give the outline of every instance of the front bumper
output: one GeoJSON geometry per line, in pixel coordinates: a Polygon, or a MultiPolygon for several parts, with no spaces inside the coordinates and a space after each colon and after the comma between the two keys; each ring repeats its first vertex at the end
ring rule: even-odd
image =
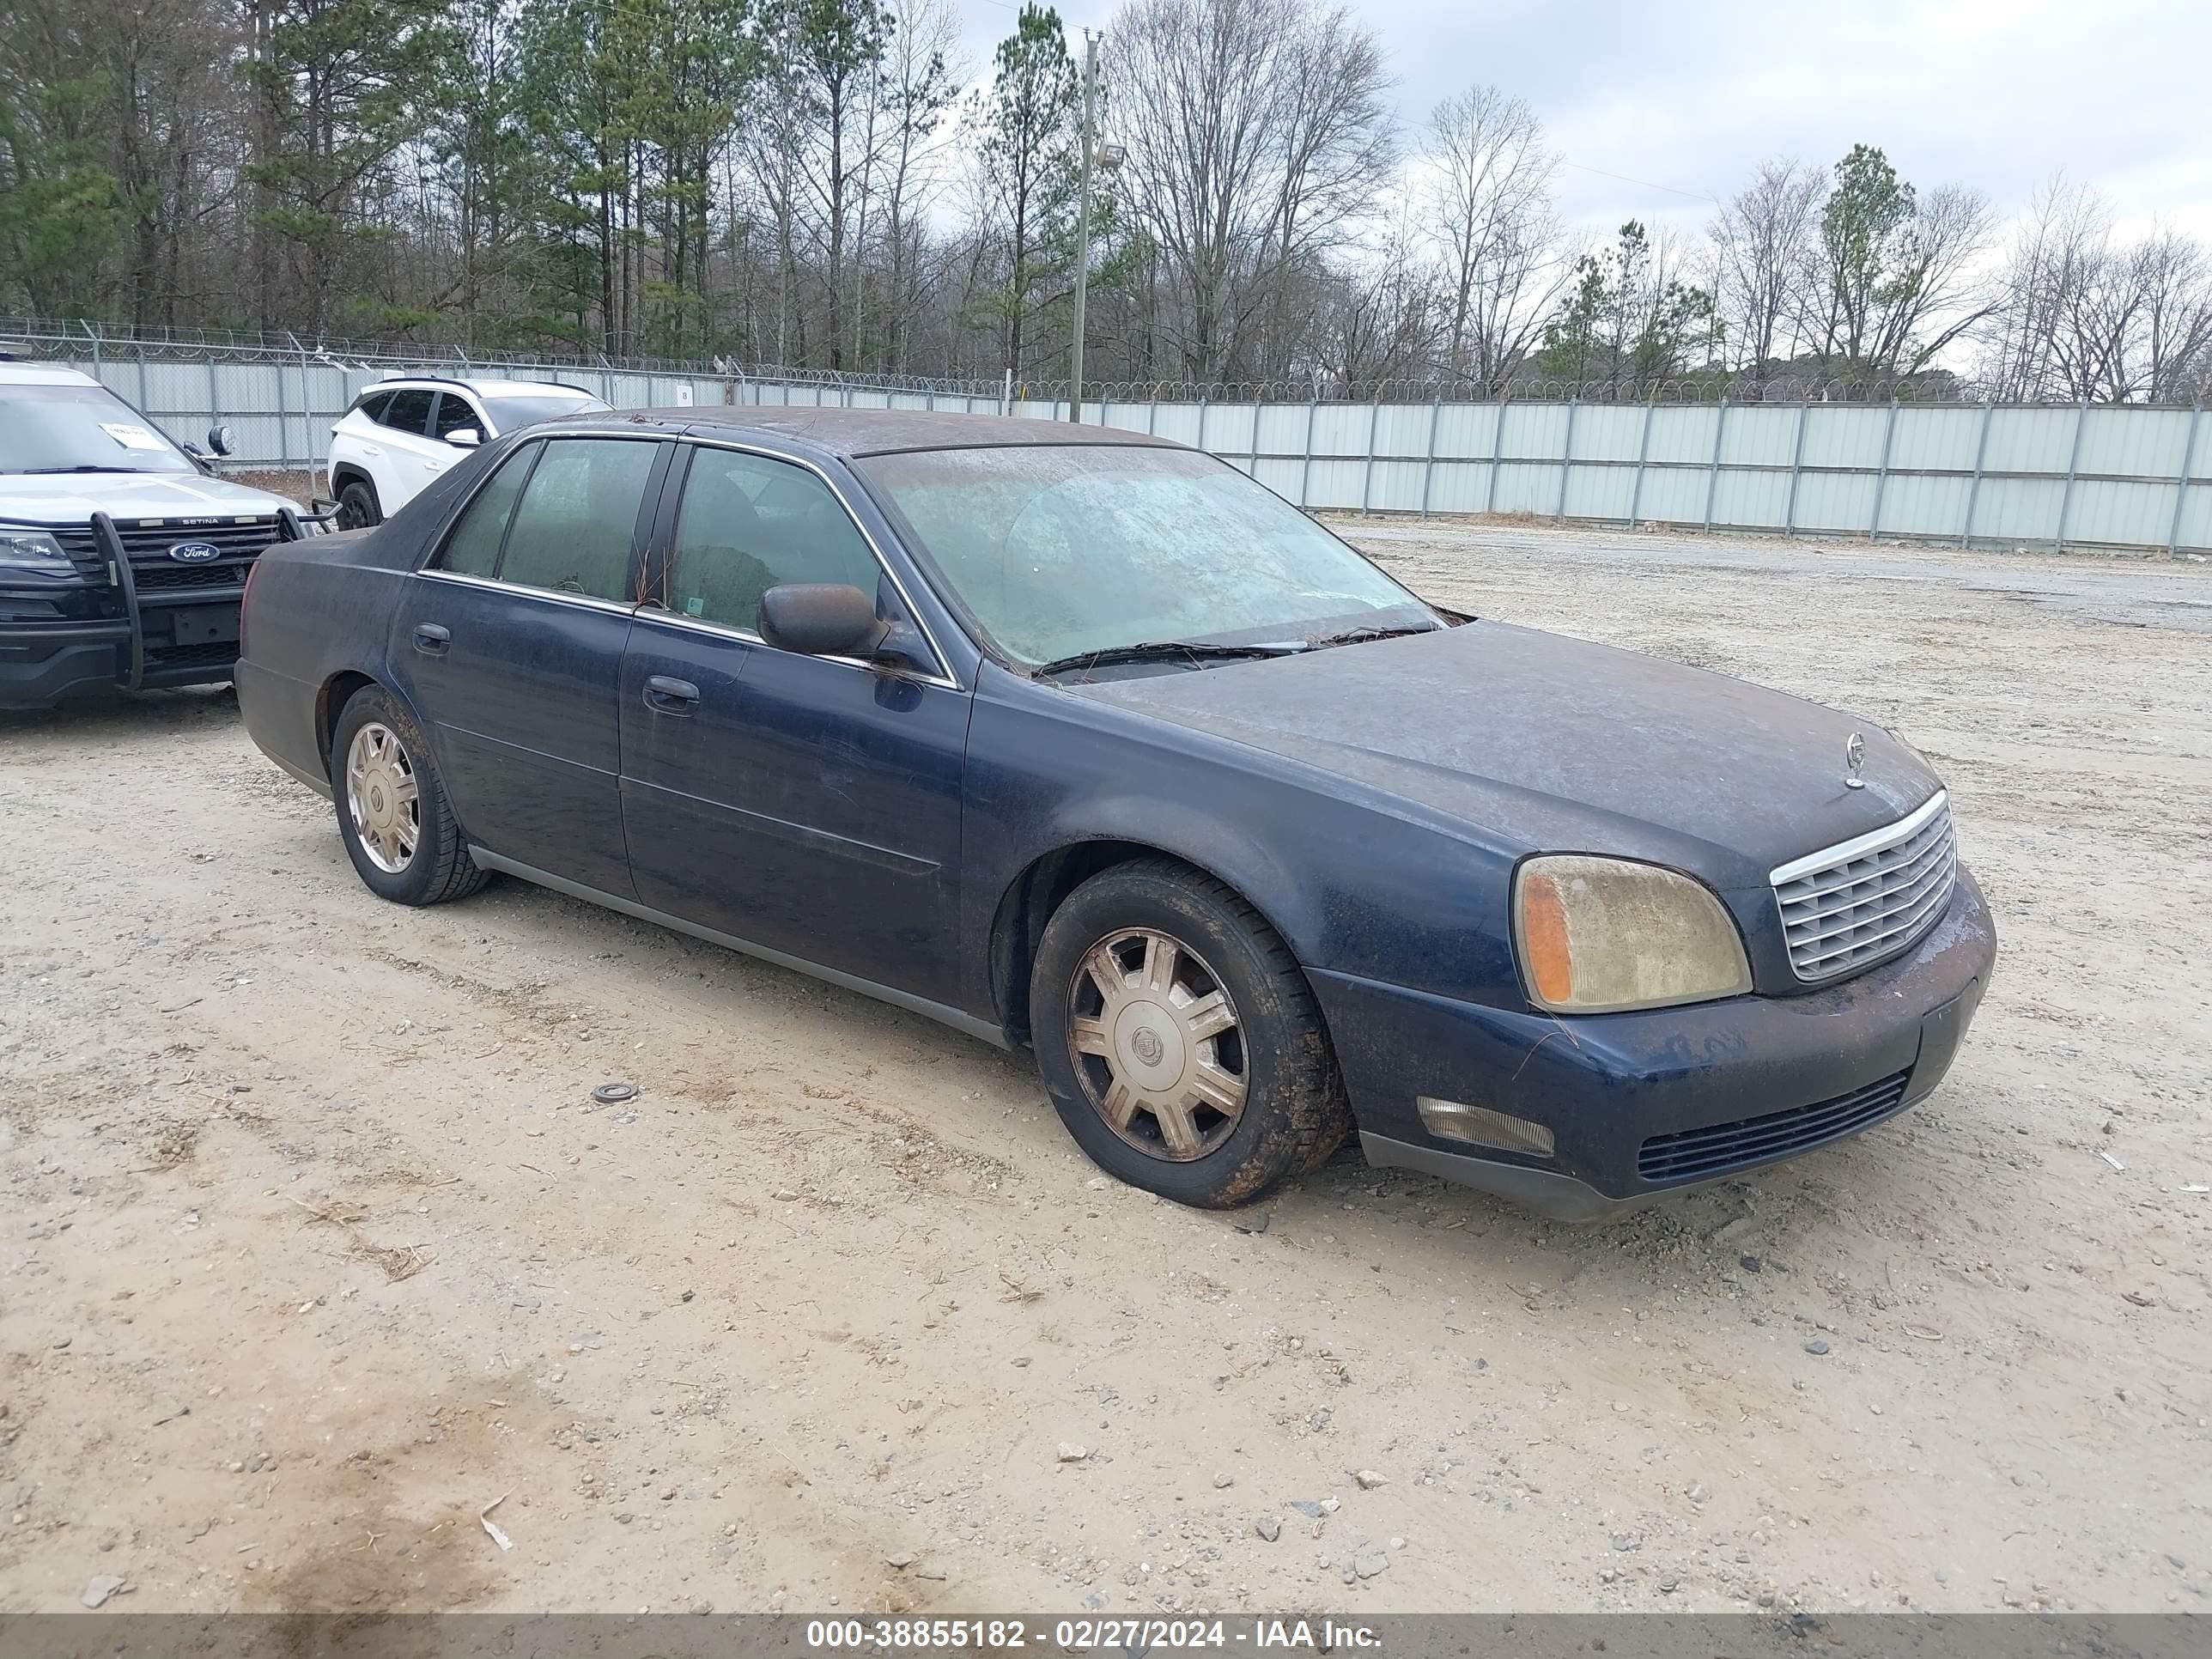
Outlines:
{"type": "Polygon", "coordinates": [[[218,683],[230,678],[236,652],[236,593],[196,598],[192,611],[204,617],[214,612],[213,621],[198,623],[204,638],[180,634],[149,605],[141,635],[143,647],[134,654],[132,626],[128,621],[0,623],[0,711],[46,708],[67,698],[121,689],[149,689],[218,683]],[[222,639],[225,604],[229,639],[222,639]]]}
{"type": "Polygon", "coordinates": [[[1996,952],[1994,927],[1978,885],[1963,866],[1950,910],[1911,952],[1838,985],[1797,997],[1750,997],[1637,1013],[1561,1018],[1464,1003],[1321,969],[1309,974],[1327,1016],[1370,1162],[1416,1168],[1495,1193],[1556,1219],[1591,1219],[1787,1158],[1867,1128],[1925,1097],[1947,1072],[1985,990],[1996,952]],[[1421,1097],[1473,1105],[1541,1126],[1553,1138],[1549,1156],[1480,1147],[1430,1134],[1418,1109],[1421,1097]]]}

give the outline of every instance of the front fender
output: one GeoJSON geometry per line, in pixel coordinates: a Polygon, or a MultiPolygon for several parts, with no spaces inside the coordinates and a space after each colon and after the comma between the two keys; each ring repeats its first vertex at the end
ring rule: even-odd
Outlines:
{"type": "Polygon", "coordinates": [[[1180,858],[1227,884],[1263,915],[1303,965],[1428,988],[1463,1000],[1516,1008],[1525,1006],[1511,958],[1506,909],[1512,858],[1348,788],[1334,793],[1279,758],[992,671],[982,676],[969,735],[963,866],[963,1000],[985,1017],[994,1009],[988,946],[1005,897],[1040,858],[1091,842],[1124,842],[1180,858]]]}

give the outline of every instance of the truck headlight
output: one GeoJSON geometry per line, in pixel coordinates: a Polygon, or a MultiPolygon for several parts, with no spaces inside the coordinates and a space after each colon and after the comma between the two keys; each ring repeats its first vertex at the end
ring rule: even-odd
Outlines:
{"type": "Polygon", "coordinates": [[[1686,876],[1656,866],[1583,855],[1547,855],[1526,860],[1517,872],[1514,897],[1516,941],[1528,995],[1538,1006],[1557,1012],[1617,1012],[1701,1001],[1748,992],[1753,983],[1740,934],[1726,908],[1711,890],[1686,876]]]}
{"type": "Polygon", "coordinates": [[[34,569],[42,574],[63,574],[73,571],[73,566],[57,539],[44,531],[0,527],[0,567],[34,569]]]}

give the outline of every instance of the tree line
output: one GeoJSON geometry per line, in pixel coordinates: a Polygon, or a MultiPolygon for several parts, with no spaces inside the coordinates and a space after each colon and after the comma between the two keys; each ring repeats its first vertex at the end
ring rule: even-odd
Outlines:
{"type": "MultiPolygon", "coordinates": [[[[1084,97],[1079,60],[1055,11],[1031,0],[978,73],[957,64],[949,0],[12,0],[0,20],[0,308],[155,330],[237,326],[320,337],[457,343],[471,353],[563,351],[891,374],[1054,381],[1066,375],[1084,97]]],[[[1972,386],[2002,398],[2189,401],[2212,379],[2212,258],[2170,232],[2124,242],[2093,193],[2057,180],[2012,228],[1963,185],[1917,188],[1869,145],[1829,165],[1769,161],[1691,237],[1630,222],[1598,240],[1560,221],[1558,156],[1524,100],[1475,86],[1402,128],[1379,40],[1328,0],[1126,0],[1103,40],[1085,361],[1096,381],[1297,385],[1325,396],[1397,380],[1489,396],[1532,377],[1632,396],[1667,382],[1838,388],[1844,396],[1972,386]]]]}

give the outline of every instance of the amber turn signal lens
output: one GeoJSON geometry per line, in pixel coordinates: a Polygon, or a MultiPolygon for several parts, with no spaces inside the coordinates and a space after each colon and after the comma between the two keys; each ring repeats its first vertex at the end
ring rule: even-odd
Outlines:
{"type": "Polygon", "coordinates": [[[1687,875],[1657,866],[1583,854],[1544,854],[1523,861],[1517,872],[1515,903],[1516,940],[1530,1000],[1550,1012],[1607,1012],[1664,1006],[1741,994],[1753,988],[1741,939],[1729,911],[1714,892],[1687,875]]]}
{"type": "Polygon", "coordinates": [[[1534,871],[1524,878],[1522,890],[1522,921],[1528,970],[1534,988],[1544,1002],[1558,1006],[1573,1002],[1573,967],[1565,904],[1554,876],[1534,871]]]}

